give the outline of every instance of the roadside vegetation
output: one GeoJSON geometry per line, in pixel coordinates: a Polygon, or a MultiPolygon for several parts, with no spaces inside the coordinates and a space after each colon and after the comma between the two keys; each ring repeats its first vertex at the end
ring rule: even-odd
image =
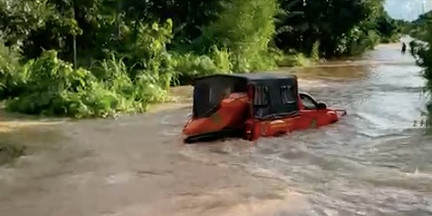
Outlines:
{"type": "Polygon", "coordinates": [[[401,31],[399,22],[391,19],[383,9],[383,0],[331,0],[327,1],[297,0],[252,0],[248,1],[228,0],[168,0],[164,1],[110,0],[0,0],[0,97],[9,111],[38,115],[68,116],[77,118],[104,117],[119,113],[145,112],[149,104],[170,100],[167,91],[171,86],[187,84],[195,77],[214,73],[251,72],[274,69],[280,66],[301,66],[312,64],[322,58],[330,59],[361,54],[381,42],[394,42],[401,31]]]}
{"type": "Polygon", "coordinates": [[[407,22],[404,28],[403,29],[403,33],[408,34],[415,38],[422,40],[427,40],[427,39],[430,35],[429,29],[428,29],[432,21],[432,11],[426,13],[419,16],[419,18],[411,22],[407,22]]]}
{"type": "MultiPolygon", "coordinates": [[[[408,24],[405,31],[414,38],[417,40],[412,41],[410,45],[411,47],[411,54],[417,59],[417,63],[421,66],[425,68],[424,73],[424,77],[432,81],[432,47],[431,49],[432,41],[432,11],[422,15],[416,20],[408,24]]],[[[432,86],[430,86],[431,91],[432,90],[432,86]]]]}
{"type": "MultiPolygon", "coordinates": [[[[407,34],[411,35],[415,40],[410,43],[411,49],[411,54],[417,59],[417,64],[424,68],[423,75],[428,81],[426,88],[432,95],[432,11],[431,11],[422,15],[416,20],[408,24],[405,30],[407,34]]],[[[432,124],[432,101],[430,101],[426,107],[429,112],[428,125],[431,126],[432,124]]]]}

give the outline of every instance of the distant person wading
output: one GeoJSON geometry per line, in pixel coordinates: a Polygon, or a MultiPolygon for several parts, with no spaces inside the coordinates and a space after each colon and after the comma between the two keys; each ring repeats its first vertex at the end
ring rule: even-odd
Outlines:
{"type": "Polygon", "coordinates": [[[403,41],[402,46],[402,51],[401,49],[402,54],[405,54],[406,50],[406,45],[403,41]]]}

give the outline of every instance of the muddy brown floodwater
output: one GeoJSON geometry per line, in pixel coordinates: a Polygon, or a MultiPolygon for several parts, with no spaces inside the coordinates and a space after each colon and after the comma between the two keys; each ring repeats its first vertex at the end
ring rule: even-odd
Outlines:
{"type": "MultiPolygon", "coordinates": [[[[349,62],[336,62],[320,67],[294,70],[288,69],[281,72],[294,71],[301,78],[299,82],[302,89],[309,92],[332,107],[346,108],[349,115],[336,124],[324,128],[293,133],[283,137],[262,139],[255,143],[239,140],[229,140],[208,144],[184,146],[180,144],[179,135],[190,112],[190,104],[186,101],[179,105],[162,105],[165,109],[141,115],[121,117],[117,119],[73,121],[64,121],[54,125],[32,125],[16,134],[33,149],[30,154],[21,158],[14,163],[0,168],[0,216],[113,216],[172,215],[176,216],[213,215],[260,215],[349,216],[353,215],[384,216],[411,215],[415,216],[432,215],[432,137],[422,123],[426,117],[422,115],[427,97],[423,92],[424,81],[420,74],[420,70],[409,55],[402,55],[396,45],[386,45],[366,54],[363,58],[349,62]]],[[[190,88],[178,88],[179,95],[190,94],[190,88]]]]}

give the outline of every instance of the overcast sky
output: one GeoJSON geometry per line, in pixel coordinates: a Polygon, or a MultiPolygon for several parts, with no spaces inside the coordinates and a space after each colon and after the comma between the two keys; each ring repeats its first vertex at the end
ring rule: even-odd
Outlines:
{"type": "Polygon", "coordinates": [[[423,4],[424,2],[425,10],[426,12],[432,10],[432,0],[386,0],[386,4],[385,5],[387,10],[392,17],[398,19],[415,20],[418,16],[418,15],[422,14],[423,8],[423,4]]]}

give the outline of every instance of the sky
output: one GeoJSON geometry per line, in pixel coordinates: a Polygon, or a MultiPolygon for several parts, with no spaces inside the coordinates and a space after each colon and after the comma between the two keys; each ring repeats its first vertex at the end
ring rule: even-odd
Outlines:
{"type": "Polygon", "coordinates": [[[385,7],[387,10],[390,16],[396,19],[413,20],[417,19],[419,15],[423,13],[423,4],[425,12],[432,10],[432,0],[386,0],[385,7]]]}

